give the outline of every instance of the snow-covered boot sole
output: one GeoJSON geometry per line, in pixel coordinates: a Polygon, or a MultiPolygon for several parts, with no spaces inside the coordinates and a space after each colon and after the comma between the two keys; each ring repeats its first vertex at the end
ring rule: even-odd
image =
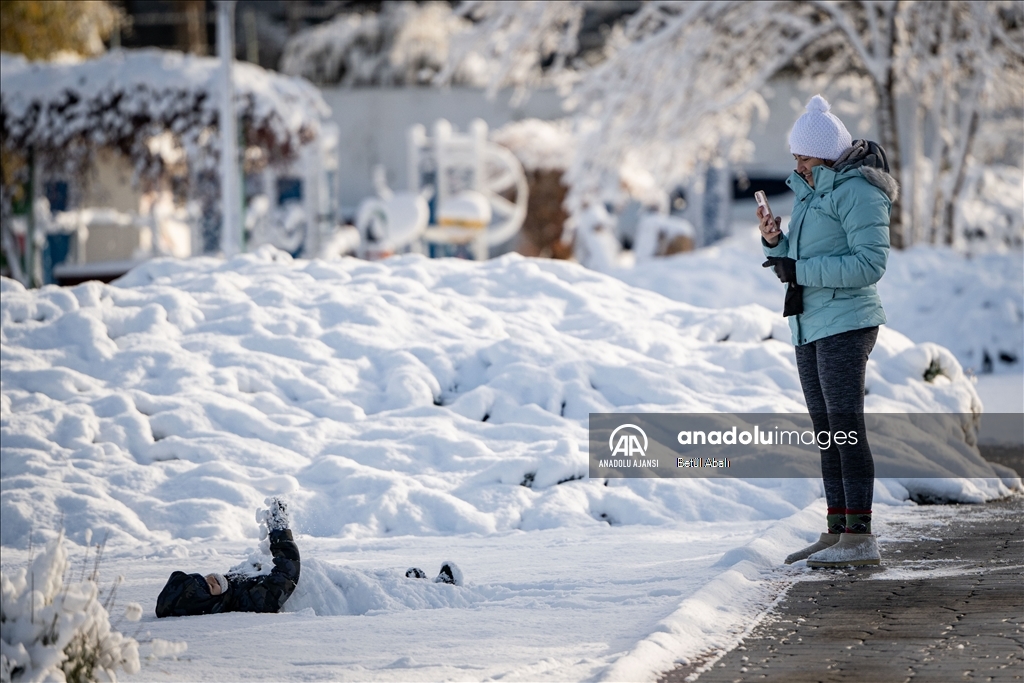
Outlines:
{"type": "Polygon", "coordinates": [[[838,542],[841,534],[821,533],[818,541],[813,544],[793,553],[786,557],[785,564],[792,564],[797,561],[806,559],[811,555],[819,551],[830,547],[838,542]]]}
{"type": "Polygon", "coordinates": [[[450,561],[443,564],[438,575],[434,580],[435,583],[442,583],[459,586],[463,585],[463,576],[461,571],[455,563],[450,561]]]}
{"type": "Polygon", "coordinates": [[[839,541],[830,547],[810,555],[807,559],[807,566],[813,568],[829,568],[859,566],[873,566],[880,565],[880,556],[877,544],[877,540],[875,534],[862,534],[842,533],[839,541]]]}

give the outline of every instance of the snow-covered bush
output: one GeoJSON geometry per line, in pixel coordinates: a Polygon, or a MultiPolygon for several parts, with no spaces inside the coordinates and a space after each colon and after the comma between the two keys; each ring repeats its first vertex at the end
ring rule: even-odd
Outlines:
{"type": "Polygon", "coordinates": [[[956,242],[963,240],[971,252],[987,249],[1021,248],[1024,244],[1024,188],[1024,170],[1012,166],[997,165],[988,167],[974,166],[968,176],[966,197],[958,206],[958,227],[955,238],[956,242]]]}
{"type": "Polygon", "coordinates": [[[615,221],[600,203],[591,206],[578,218],[574,235],[574,256],[584,266],[602,272],[607,272],[619,265],[622,252],[622,246],[615,233],[615,221]]]}
{"type": "Polygon", "coordinates": [[[248,243],[251,250],[266,243],[294,255],[298,254],[304,244],[309,228],[309,221],[301,204],[296,201],[291,201],[280,207],[273,207],[267,195],[257,195],[250,200],[245,219],[245,227],[249,234],[248,243]]]}
{"type": "MultiPolygon", "coordinates": [[[[21,681],[64,681],[79,682],[103,680],[116,681],[116,671],[119,667],[131,675],[140,669],[138,642],[113,629],[110,623],[108,609],[112,603],[113,589],[103,602],[94,576],[78,582],[66,582],[68,560],[62,531],[28,566],[0,575],[2,587],[2,611],[0,615],[0,681],[13,683],[21,681]]],[[[143,612],[138,604],[132,602],[126,609],[126,619],[137,622],[143,612]]]]}
{"type": "Polygon", "coordinates": [[[568,215],[563,206],[567,190],[562,175],[575,154],[575,140],[571,119],[551,121],[530,118],[511,122],[489,133],[491,140],[510,150],[523,166],[528,184],[528,198],[527,211],[519,235],[517,251],[529,256],[550,256],[556,258],[568,258],[572,252],[572,247],[563,232],[568,215]]]}
{"type": "Polygon", "coordinates": [[[490,139],[512,151],[527,172],[547,170],[565,171],[571,163],[576,152],[577,143],[572,120],[568,118],[554,121],[529,118],[511,122],[491,132],[490,139]]]}

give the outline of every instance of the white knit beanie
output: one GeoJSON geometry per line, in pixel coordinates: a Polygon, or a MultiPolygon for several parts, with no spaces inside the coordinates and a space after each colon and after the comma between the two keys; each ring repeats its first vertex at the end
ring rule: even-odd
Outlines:
{"type": "Polygon", "coordinates": [[[227,592],[229,588],[229,582],[223,574],[217,573],[210,574],[215,578],[221,589],[222,594],[227,592]]]}
{"type": "Polygon", "coordinates": [[[829,103],[820,95],[814,95],[806,106],[806,111],[795,123],[789,137],[791,153],[797,155],[818,158],[829,161],[837,160],[852,144],[852,137],[840,119],[831,113],[829,103]]]}

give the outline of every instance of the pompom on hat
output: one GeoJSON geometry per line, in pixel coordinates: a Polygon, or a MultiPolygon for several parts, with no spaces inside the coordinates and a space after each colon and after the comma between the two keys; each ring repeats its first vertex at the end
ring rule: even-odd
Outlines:
{"type": "Polygon", "coordinates": [[[790,152],[795,155],[819,158],[829,161],[837,160],[852,144],[852,138],[842,121],[830,112],[830,104],[820,95],[814,95],[806,106],[806,112],[798,118],[789,135],[790,152]]]}

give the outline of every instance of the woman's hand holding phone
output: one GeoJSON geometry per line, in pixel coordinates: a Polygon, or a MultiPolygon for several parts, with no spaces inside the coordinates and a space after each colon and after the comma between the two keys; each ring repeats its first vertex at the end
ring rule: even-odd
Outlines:
{"type": "Polygon", "coordinates": [[[774,217],[768,204],[764,191],[756,191],[755,198],[758,203],[757,213],[759,221],[759,227],[762,237],[768,245],[773,247],[778,243],[781,236],[781,218],[774,217]]]}

